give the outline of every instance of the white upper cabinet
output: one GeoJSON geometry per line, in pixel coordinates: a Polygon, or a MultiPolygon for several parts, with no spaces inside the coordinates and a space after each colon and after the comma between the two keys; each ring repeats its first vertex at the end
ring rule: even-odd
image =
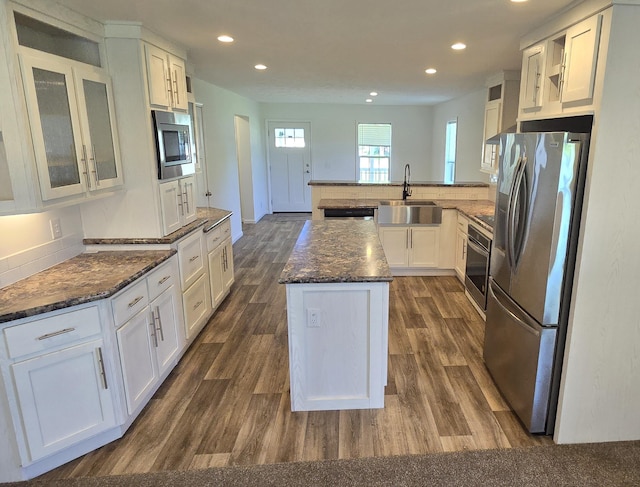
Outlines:
{"type": "Polygon", "coordinates": [[[40,177],[40,188],[43,201],[114,187],[122,184],[122,173],[115,127],[110,81],[103,71],[97,68],[77,66],[46,54],[22,52],[20,56],[25,93],[38,173],[40,177]]]}
{"type": "Polygon", "coordinates": [[[515,125],[518,111],[519,85],[519,72],[505,71],[487,79],[487,100],[485,106],[482,159],[481,160],[481,171],[493,174],[498,171],[498,155],[497,144],[486,142],[491,138],[515,125]]]}
{"type": "Polygon", "coordinates": [[[188,107],[186,81],[186,74],[185,61],[161,49],[150,44],[145,43],[145,52],[150,106],[170,110],[187,111],[188,107]]]}
{"type": "Polygon", "coordinates": [[[562,79],[561,99],[562,103],[576,102],[593,98],[593,94],[602,16],[597,15],[567,30],[565,45],[565,61],[562,79]]]}
{"type": "Polygon", "coordinates": [[[544,55],[545,51],[544,44],[540,44],[531,47],[523,51],[523,61],[521,78],[520,99],[520,109],[525,111],[528,110],[535,110],[541,108],[542,92],[542,82],[544,62],[544,55]]]}
{"type": "Polygon", "coordinates": [[[594,107],[594,97],[597,80],[597,64],[601,35],[605,14],[600,13],[588,18],[545,40],[524,50],[521,81],[520,112],[520,119],[541,118],[579,114],[593,113],[594,107]]]}

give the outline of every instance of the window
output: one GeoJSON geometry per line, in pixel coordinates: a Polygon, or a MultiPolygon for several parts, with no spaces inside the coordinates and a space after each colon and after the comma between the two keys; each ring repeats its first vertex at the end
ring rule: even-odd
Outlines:
{"type": "Polygon", "coordinates": [[[277,148],[304,148],[305,146],[304,128],[277,128],[274,130],[275,146],[277,148]]]}
{"type": "Polygon", "coordinates": [[[358,174],[359,182],[389,182],[390,157],[391,147],[391,124],[366,124],[362,123],[357,125],[358,141],[358,174]]]}
{"type": "Polygon", "coordinates": [[[457,132],[457,118],[456,120],[448,121],[446,126],[445,145],[445,157],[444,180],[444,184],[453,184],[455,177],[456,150],[457,132]]]}

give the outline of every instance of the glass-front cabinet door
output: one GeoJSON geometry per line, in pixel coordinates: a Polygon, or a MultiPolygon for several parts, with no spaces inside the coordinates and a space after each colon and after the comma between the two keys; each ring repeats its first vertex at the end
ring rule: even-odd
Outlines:
{"type": "Polygon", "coordinates": [[[85,144],[90,174],[88,180],[89,190],[97,190],[122,184],[122,173],[117,140],[116,126],[113,109],[113,100],[110,82],[110,77],[96,70],[75,71],[75,76],[83,138],[85,144]]]}
{"type": "Polygon", "coordinates": [[[83,148],[74,90],[74,84],[71,67],[56,60],[24,55],[21,57],[23,80],[36,161],[40,180],[42,199],[47,200],[78,194],[86,191],[87,172],[86,159],[83,160],[83,148]]]}
{"type": "Polygon", "coordinates": [[[57,57],[44,54],[22,53],[20,57],[30,126],[43,201],[72,196],[121,185],[123,181],[113,109],[113,101],[109,77],[99,68],[60,61],[57,57]]]}

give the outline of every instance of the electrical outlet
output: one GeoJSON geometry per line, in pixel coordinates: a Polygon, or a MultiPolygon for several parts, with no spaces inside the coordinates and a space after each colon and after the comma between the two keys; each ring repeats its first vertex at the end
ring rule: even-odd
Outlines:
{"type": "Polygon", "coordinates": [[[53,239],[58,239],[62,237],[62,232],[61,228],[60,219],[59,218],[55,218],[50,220],[50,227],[52,238],[53,239]]]}
{"type": "Polygon", "coordinates": [[[307,308],[307,326],[310,327],[320,327],[320,310],[315,308],[307,308]]]}

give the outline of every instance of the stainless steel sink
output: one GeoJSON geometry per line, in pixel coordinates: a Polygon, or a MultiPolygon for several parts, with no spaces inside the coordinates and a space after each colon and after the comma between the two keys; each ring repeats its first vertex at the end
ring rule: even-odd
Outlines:
{"type": "Polygon", "coordinates": [[[428,200],[383,200],[385,201],[380,201],[380,205],[399,206],[437,206],[435,202],[428,200]]]}
{"type": "Polygon", "coordinates": [[[378,211],[378,224],[413,225],[440,224],[442,221],[442,208],[437,205],[432,201],[424,200],[387,200],[379,202],[378,211]]]}

